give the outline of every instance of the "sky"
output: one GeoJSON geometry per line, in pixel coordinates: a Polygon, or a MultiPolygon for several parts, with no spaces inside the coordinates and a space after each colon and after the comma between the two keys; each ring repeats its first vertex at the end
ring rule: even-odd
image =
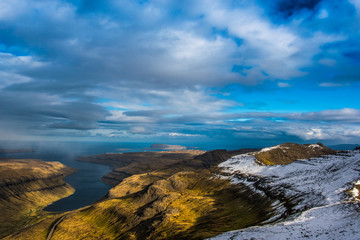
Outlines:
{"type": "Polygon", "coordinates": [[[108,141],[180,143],[186,144],[204,142],[227,144],[237,143],[242,146],[267,146],[284,142],[322,142],[330,144],[360,142],[360,0],[232,0],[186,0],[182,1],[160,0],[145,1],[112,0],[0,0],[0,141],[29,140],[108,141]]]}

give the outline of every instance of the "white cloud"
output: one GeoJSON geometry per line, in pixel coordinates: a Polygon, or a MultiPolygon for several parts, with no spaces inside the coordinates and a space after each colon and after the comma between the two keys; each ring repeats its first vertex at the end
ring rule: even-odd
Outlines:
{"type": "Polygon", "coordinates": [[[327,66],[334,66],[336,64],[336,60],[329,58],[322,58],[324,59],[320,59],[319,62],[321,64],[327,66]]]}
{"type": "Polygon", "coordinates": [[[188,134],[180,133],[172,132],[168,134],[169,136],[174,137],[198,137],[202,135],[197,134],[188,134]]]}
{"type": "Polygon", "coordinates": [[[32,14],[35,10],[39,16],[41,14],[45,15],[51,19],[61,20],[65,20],[70,18],[74,16],[75,9],[72,5],[67,3],[63,1],[54,0],[34,1],[28,0],[30,1],[14,0],[2,0],[0,3],[0,20],[11,20],[22,16],[28,14],[32,14]],[[33,11],[29,11],[30,8],[33,11]]]}
{"type": "Polygon", "coordinates": [[[303,124],[289,123],[285,131],[289,134],[295,135],[305,140],[330,140],[334,141],[335,140],[339,142],[344,141],[352,141],[356,142],[356,141],[360,140],[360,126],[352,125],[345,125],[333,124],[327,125],[315,124],[311,124],[301,123],[303,124]]]}
{"type": "Polygon", "coordinates": [[[360,16],[360,0],[349,0],[350,3],[354,5],[354,6],[357,10],[357,11],[360,16]]]}
{"type": "Polygon", "coordinates": [[[128,116],[123,113],[126,111],[116,110],[111,110],[109,111],[110,115],[105,118],[108,121],[115,121],[119,123],[133,123],[131,124],[140,123],[154,123],[154,120],[148,117],[140,116],[128,116]]]}
{"type": "Polygon", "coordinates": [[[325,9],[321,9],[318,14],[318,18],[321,19],[325,19],[329,17],[329,14],[327,10],[325,9]]]}
{"type": "Polygon", "coordinates": [[[344,84],[339,83],[329,82],[322,82],[324,83],[320,83],[319,86],[322,87],[339,87],[343,85],[344,84]]]}
{"type": "Polygon", "coordinates": [[[0,90],[3,88],[19,83],[23,83],[31,81],[31,78],[15,73],[0,71],[0,90]]]}
{"type": "Polygon", "coordinates": [[[279,82],[277,83],[278,87],[283,88],[291,87],[291,85],[289,83],[285,82],[279,82]]]}
{"type": "Polygon", "coordinates": [[[318,32],[304,38],[294,31],[297,23],[293,21],[293,25],[275,25],[265,18],[261,9],[251,3],[241,8],[235,8],[226,5],[225,1],[202,1],[202,4],[198,6],[198,11],[205,14],[205,20],[211,25],[219,28],[228,30],[230,34],[244,40],[243,44],[238,50],[239,55],[238,64],[253,67],[243,72],[248,75],[242,78],[250,80],[248,83],[257,84],[261,79],[274,78],[287,80],[296,77],[302,76],[307,73],[299,70],[300,69],[309,66],[313,63],[313,57],[320,52],[320,46],[325,43],[332,42],[340,39],[340,36],[333,36],[318,32]],[[265,72],[268,76],[263,76],[262,71],[265,72]]]}
{"type": "Polygon", "coordinates": [[[0,58],[1,68],[3,68],[7,67],[7,69],[22,68],[35,68],[39,67],[46,66],[46,63],[38,60],[35,57],[31,56],[17,56],[13,54],[9,53],[1,53],[0,51],[0,58]]]}
{"type": "Polygon", "coordinates": [[[146,128],[141,126],[134,126],[136,127],[131,127],[129,131],[128,132],[132,134],[148,134],[153,133],[146,128]]]}

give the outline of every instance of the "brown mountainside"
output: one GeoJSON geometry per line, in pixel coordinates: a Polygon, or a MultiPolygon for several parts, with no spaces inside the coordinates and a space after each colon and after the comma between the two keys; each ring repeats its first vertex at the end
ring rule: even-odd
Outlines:
{"type": "Polygon", "coordinates": [[[285,143],[283,144],[268,148],[265,148],[259,151],[254,154],[258,162],[258,163],[267,165],[288,164],[296,160],[301,159],[307,159],[324,155],[329,155],[334,154],[338,151],[330,149],[321,143],[313,144],[304,144],[304,145],[293,143],[285,143]]]}
{"type": "Polygon", "coordinates": [[[14,231],[30,225],[40,220],[46,215],[40,210],[50,203],[72,194],[75,190],[69,185],[62,180],[66,176],[76,171],[58,162],[45,162],[40,160],[28,159],[0,159],[0,237],[14,231]]]}

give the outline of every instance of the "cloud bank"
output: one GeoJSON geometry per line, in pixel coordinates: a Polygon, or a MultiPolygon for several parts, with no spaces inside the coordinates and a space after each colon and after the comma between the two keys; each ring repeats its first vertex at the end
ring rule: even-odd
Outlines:
{"type": "Polygon", "coordinates": [[[297,141],[331,141],[352,142],[360,140],[359,101],[356,94],[360,86],[359,20],[360,14],[359,2],[355,0],[343,1],[322,0],[304,1],[229,1],[163,1],[67,0],[22,1],[18,0],[3,0],[0,4],[0,127],[3,139],[46,139],[50,138],[114,140],[135,139],[143,140],[156,139],[180,139],[192,141],[240,141],[245,142],[268,141],[263,143],[292,140],[297,141]]]}

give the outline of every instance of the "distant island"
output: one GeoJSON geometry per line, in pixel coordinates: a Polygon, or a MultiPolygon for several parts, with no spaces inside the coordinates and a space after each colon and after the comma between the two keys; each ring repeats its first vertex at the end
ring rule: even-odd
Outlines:
{"type": "Polygon", "coordinates": [[[153,144],[147,149],[156,150],[183,150],[187,149],[187,147],[179,145],[172,145],[156,143],[157,144],[153,144]]]}

